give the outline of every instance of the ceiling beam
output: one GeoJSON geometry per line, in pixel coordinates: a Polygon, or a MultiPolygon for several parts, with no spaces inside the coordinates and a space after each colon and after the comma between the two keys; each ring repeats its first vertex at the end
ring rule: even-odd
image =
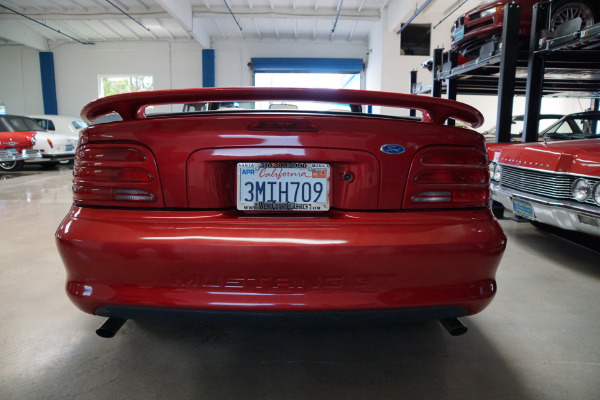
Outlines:
{"type": "Polygon", "coordinates": [[[424,3],[424,0],[390,0],[388,4],[388,21],[387,30],[397,32],[401,28],[401,24],[409,19],[419,7],[421,5],[424,3]]]}
{"type": "Polygon", "coordinates": [[[180,24],[180,26],[205,48],[210,48],[211,44],[211,39],[207,30],[203,26],[201,18],[194,18],[191,4],[186,0],[168,1],[170,0],[157,0],[157,3],[173,18],[180,24]]]}
{"type": "MultiPolygon", "coordinates": [[[[166,4],[164,9],[155,8],[150,11],[139,9],[130,13],[138,18],[174,18],[184,27],[188,26],[190,18],[231,18],[229,12],[225,6],[207,8],[203,6],[195,6],[189,11],[175,11],[180,7],[180,3],[172,0],[156,0],[161,4],[166,4]]],[[[336,16],[337,10],[333,8],[328,9],[320,8],[316,10],[309,8],[297,8],[293,12],[291,8],[287,9],[272,10],[268,7],[239,8],[232,7],[233,12],[239,17],[273,19],[309,19],[330,20],[336,16]]],[[[47,21],[54,20],[91,20],[88,14],[68,11],[63,13],[52,11],[28,13],[27,16],[47,21]]],[[[380,21],[381,13],[377,10],[371,10],[343,9],[339,16],[339,20],[380,21]]],[[[128,19],[129,17],[119,12],[100,11],[94,15],[94,19],[128,19]]],[[[0,13],[0,20],[25,20],[23,16],[7,13],[0,13]]],[[[187,0],[182,1],[189,5],[187,0]]]]}
{"type": "MultiPolygon", "coordinates": [[[[286,19],[325,19],[330,20],[335,18],[338,10],[333,8],[327,9],[320,8],[316,11],[311,8],[297,8],[293,12],[291,8],[272,10],[268,7],[255,7],[252,9],[231,7],[237,17],[257,18],[286,19]]],[[[359,11],[356,9],[342,9],[339,16],[340,20],[379,21],[381,17],[381,13],[377,10],[365,10],[359,11]]],[[[210,10],[203,7],[196,6],[192,9],[194,17],[217,18],[229,17],[229,11],[224,7],[212,7],[210,10]]]]}
{"type": "Polygon", "coordinates": [[[42,51],[49,51],[48,40],[42,35],[36,32],[25,23],[21,21],[3,21],[0,25],[0,37],[42,51]]]}

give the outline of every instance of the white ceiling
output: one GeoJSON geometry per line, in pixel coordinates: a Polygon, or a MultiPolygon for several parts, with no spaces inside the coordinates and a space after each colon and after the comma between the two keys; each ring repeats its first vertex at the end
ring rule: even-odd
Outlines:
{"type": "MultiPolygon", "coordinates": [[[[366,43],[373,24],[381,20],[383,10],[387,5],[394,6],[395,12],[408,15],[398,15],[399,19],[410,17],[425,1],[405,0],[0,0],[0,43],[21,43],[40,50],[49,50],[62,43],[78,41],[87,44],[100,42],[138,40],[195,40],[208,48],[214,40],[238,39],[243,40],[271,40],[286,41],[291,40],[366,43]]],[[[423,11],[439,13],[450,11],[463,1],[457,0],[435,0],[423,11]]]]}

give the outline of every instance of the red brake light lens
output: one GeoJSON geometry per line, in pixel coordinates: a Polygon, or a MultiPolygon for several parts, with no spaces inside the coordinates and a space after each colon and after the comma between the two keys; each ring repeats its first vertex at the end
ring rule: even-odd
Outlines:
{"type": "Polygon", "coordinates": [[[75,178],[78,179],[93,181],[107,181],[130,182],[148,182],[152,181],[153,177],[151,173],[144,169],[127,167],[123,168],[113,167],[81,167],[74,167],[73,172],[75,178]]]}
{"type": "Polygon", "coordinates": [[[427,170],[422,172],[415,176],[414,181],[420,184],[436,184],[443,182],[450,184],[460,184],[485,183],[489,178],[489,172],[480,169],[466,170],[446,169],[448,170],[427,170]]]}
{"type": "Polygon", "coordinates": [[[422,164],[427,165],[483,165],[487,166],[487,156],[481,152],[476,152],[471,149],[453,148],[448,149],[437,149],[428,151],[421,155],[420,160],[422,164]]]}
{"type": "Polygon", "coordinates": [[[405,193],[404,208],[457,208],[484,207],[488,206],[489,196],[489,173],[487,165],[487,156],[482,149],[466,147],[437,146],[424,149],[416,155],[411,166],[410,174],[405,193]]]}
{"type": "Polygon", "coordinates": [[[81,161],[86,161],[91,162],[95,161],[100,162],[144,162],[147,158],[145,152],[135,147],[131,147],[97,146],[92,147],[86,147],[81,149],[81,151],[77,151],[76,158],[81,161]]]}
{"type": "Polygon", "coordinates": [[[137,145],[97,145],[88,143],[79,147],[76,153],[73,171],[74,177],[73,193],[75,204],[84,205],[124,207],[164,207],[156,163],[152,154],[148,149],[137,145]]]}

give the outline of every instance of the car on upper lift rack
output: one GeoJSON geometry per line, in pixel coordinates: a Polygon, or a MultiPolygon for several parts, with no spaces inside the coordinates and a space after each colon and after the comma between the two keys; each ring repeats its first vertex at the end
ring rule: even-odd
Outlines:
{"type": "MultiPolygon", "coordinates": [[[[521,17],[519,27],[519,37],[524,41],[530,36],[533,11],[533,6],[541,0],[503,0],[490,2],[475,8],[457,18],[451,29],[451,49],[466,58],[473,59],[479,57],[479,50],[485,44],[491,41],[500,41],[504,22],[504,13],[506,5],[512,2],[521,5],[521,17]]],[[[591,26],[600,21],[600,2],[591,0],[553,0],[551,4],[549,28],[552,31],[562,24],[575,18],[581,18],[581,29],[591,26]]]]}

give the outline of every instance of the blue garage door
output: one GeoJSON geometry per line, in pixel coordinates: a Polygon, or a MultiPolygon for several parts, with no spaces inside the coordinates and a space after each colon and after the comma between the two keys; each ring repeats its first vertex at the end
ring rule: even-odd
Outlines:
{"type": "Polygon", "coordinates": [[[265,72],[292,73],[290,72],[316,73],[331,73],[356,74],[363,71],[363,60],[359,58],[252,58],[251,66],[254,72],[260,73],[265,72]]]}

